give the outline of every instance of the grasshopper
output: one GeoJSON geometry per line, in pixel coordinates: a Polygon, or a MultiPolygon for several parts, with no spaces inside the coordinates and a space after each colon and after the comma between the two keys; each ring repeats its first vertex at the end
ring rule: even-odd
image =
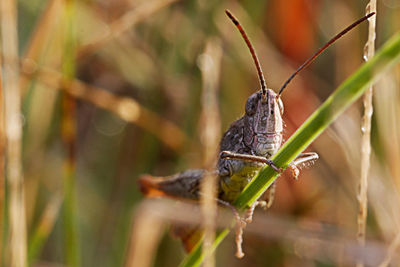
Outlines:
{"type": "MultiPolygon", "coordinates": [[[[240,118],[232,123],[221,139],[220,146],[220,154],[217,164],[217,169],[212,173],[218,177],[218,191],[217,202],[232,208],[238,221],[239,230],[236,237],[237,249],[236,256],[240,258],[244,255],[241,249],[241,236],[244,225],[235,208],[231,205],[245,187],[255,176],[263,166],[270,165],[277,173],[282,173],[283,169],[275,164],[269,158],[276,153],[283,143],[283,125],[282,116],[284,109],[281,97],[282,92],[294,77],[328,47],[346,33],[362,22],[375,14],[370,13],[355,22],[336,35],[307,60],[290,76],[277,93],[271,89],[267,88],[264,76],[256,53],[240,22],[226,9],[227,15],[238,29],[247,45],[255,64],[260,82],[261,89],[250,96],[245,105],[245,114],[240,118]]],[[[200,185],[207,171],[202,169],[192,169],[167,177],[155,177],[148,175],[143,175],[139,180],[140,189],[147,197],[169,197],[196,201],[200,199],[200,185]]],[[[288,167],[292,170],[292,175],[297,179],[299,172],[299,166],[318,160],[318,154],[314,152],[300,154],[288,167]]],[[[199,231],[185,229],[178,232],[184,242],[187,250],[191,250],[200,236],[199,231]]],[[[244,223],[251,222],[254,209],[258,204],[268,207],[272,204],[275,183],[272,184],[268,201],[257,201],[249,207],[244,223]]]]}

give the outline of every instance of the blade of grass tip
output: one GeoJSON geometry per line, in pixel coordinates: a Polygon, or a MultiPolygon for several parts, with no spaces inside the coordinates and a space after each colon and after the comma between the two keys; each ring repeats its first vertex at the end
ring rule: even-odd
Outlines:
{"type": "MultiPolygon", "coordinates": [[[[220,137],[220,121],[218,105],[218,89],[222,51],[219,39],[215,38],[210,38],[206,43],[206,47],[204,53],[200,55],[198,63],[201,71],[203,87],[202,92],[202,107],[201,120],[202,124],[201,139],[203,146],[203,159],[204,167],[208,170],[214,168],[217,157],[217,149],[220,137]]],[[[215,234],[217,211],[217,202],[216,204],[217,192],[216,175],[210,173],[204,177],[201,186],[201,198],[203,222],[204,233],[203,254],[208,256],[205,257],[204,267],[215,267],[215,262],[214,254],[210,253],[215,238],[215,234]]]]}
{"type": "MultiPolygon", "coordinates": [[[[382,74],[399,62],[400,58],[400,33],[397,33],[389,40],[384,45],[373,58],[362,66],[344,82],[338,88],[298,129],[272,158],[276,165],[285,168],[299,154],[333,122],[346,108],[360,97],[370,84],[374,83],[382,74]]],[[[247,187],[243,191],[235,201],[235,206],[240,209],[250,206],[252,202],[259,198],[272,183],[278,175],[271,167],[267,166],[261,170],[247,187]]],[[[198,244],[195,250],[186,257],[180,267],[193,266],[200,266],[203,256],[199,248],[202,244],[198,244]]],[[[216,246],[225,238],[229,230],[225,229],[217,238],[215,244],[216,246]]]]}
{"type": "MultiPolygon", "coordinates": [[[[78,234],[76,218],[75,193],[76,159],[75,147],[76,142],[75,99],[69,95],[63,93],[62,98],[62,117],[61,130],[62,138],[66,151],[67,155],[65,159],[63,173],[63,181],[65,201],[64,202],[64,226],[66,258],[67,265],[71,267],[79,266],[79,257],[78,234]]],[[[74,23],[75,15],[75,0],[66,0],[64,17],[65,23],[65,33],[63,63],[62,67],[64,78],[61,87],[70,87],[70,81],[74,79],[75,71],[75,27],[74,23]]]]}
{"type": "MultiPolygon", "coordinates": [[[[372,95],[373,97],[373,87],[371,86],[366,91],[363,98],[364,112],[361,124],[362,137],[361,138],[361,169],[360,182],[358,190],[359,211],[357,219],[358,226],[357,239],[361,246],[365,246],[366,225],[367,209],[368,209],[367,205],[368,175],[370,167],[371,141],[371,120],[373,112],[372,95]]],[[[365,61],[369,61],[374,55],[375,50],[376,24],[376,15],[369,19],[368,38],[367,42],[364,48],[364,57],[365,61]]],[[[376,0],[372,0],[367,4],[366,11],[366,15],[372,12],[376,12],[376,0]]],[[[357,267],[363,267],[364,265],[362,261],[357,263],[357,267]]]]}
{"type": "Polygon", "coordinates": [[[21,112],[21,104],[20,89],[18,85],[19,76],[18,53],[17,16],[17,5],[16,1],[8,0],[10,1],[1,1],[0,5],[1,29],[1,36],[3,53],[3,66],[2,64],[3,78],[4,101],[2,104],[5,114],[5,130],[7,147],[6,150],[7,163],[6,168],[6,175],[9,188],[9,242],[10,263],[5,265],[15,267],[26,267],[26,224],[25,201],[23,182],[21,144],[22,131],[21,112]]]}

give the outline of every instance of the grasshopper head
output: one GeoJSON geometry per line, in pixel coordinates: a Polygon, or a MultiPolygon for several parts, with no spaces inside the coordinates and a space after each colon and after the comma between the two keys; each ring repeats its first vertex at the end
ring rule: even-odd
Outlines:
{"type": "Polygon", "coordinates": [[[274,154],[281,144],[282,138],[282,132],[283,128],[282,124],[283,104],[281,100],[274,91],[270,89],[266,89],[266,93],[265,95],[260,91],[253,94],[248,98],[245,108],[244,125],[244,139],[245,143],[256,155],[265,156],[274,154]]]}
{"type": "Polygon", "coordinates": [[[245,109],[246,113],[244,117],[244,140],[247,147],[250,148],[252,153],[261,156],[273,155],[279,147],[282,141],[282,121],[283,105],[280,96],[285,88],[298,73],[306,67],[328,47],[342,36],[359,24],[374,15],[375,12],[370,13],[352,24],[335,36],[303,63],[286,81],[280,89],[277,94],[273,91],[267,88],[264,76],[256,53],[248,37],[239,22],[230,12],[226,10],[227,15],[238,29],[249,49],[256,67],[262,91],[252,94],[247,101],[245,109]]]}

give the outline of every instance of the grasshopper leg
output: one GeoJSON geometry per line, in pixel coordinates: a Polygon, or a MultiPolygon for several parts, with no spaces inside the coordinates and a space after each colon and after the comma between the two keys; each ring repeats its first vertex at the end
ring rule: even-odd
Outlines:
{"type": "Polygon", "coordinates": [[[237,258],[241,258],[245,256],[244,255],[242,248],[243,236],[243,230],[246,226],[246,221],[245,221],[240,217],[239,213],[235,207],[228,202],[218,199],[217,198],[217,202],[225,206],[230,208],[233,212],[236,222],[235,236],[235,240],[237,248],[236,255],[237,258]]]}
{"type": "Polygon", "coordinates": [[[269,209],[272,205],[274,200],[276,189],[276,181],[274,181],[271,186],[268,190],[268,197],[267,197],[265,209],[269,209]]]}
{"type": "Polygon", "coordinates": [[[247,209],[245,217],[245,222],[247,223],[251,223],[252,221],[253,216],[255,208],[258,206],[265,208],[268,206],[267,202],[263,200],[259,200],[257,201],[256,201],[247,209]]]}
{"type": "Polygon", "coordinates": [[[266,201],[256,201],[251,205],[247,211],[245,216],[244,219],[241,218],[237,210],[234,206],[229,203],[219,199],[217,199],[217,202],[227,207],[231,208],[235,217],[236,222],[235,237],[236,246],[237,248],[236,253],[236,257],[241,258],[244,256],[243,249],[242,250],[243,236],[243,231],[247,224],[252,222],[252,218],[253,216],[254,210],[257,206],[266,207],[268,205],[266,201]]]}
{"type": "Polygon", "coordinates": [[[245,218],[246,223],[251,223],[255,208],[259,206],[265,209],[265,210],[271,207],[273,202],[276,188],[276,182],[273,182],[271,186],[268,190],[267,192],[268,196],[266,200],[258,200],[253,203],[249,208],[246,213],[245,218]]]}
{"type": "Polygon", "coordinates": [[[220,153],[220,157],[224,159],[231,159],[247,161],[254,162],[263,163],[268,165],[273,168],[275,172],[282,173],[283,171],[283,169],[276,166],[274,162],[264,157],[252,155],[235,153],[228,151],[223,151],[220,153]]]}
{"type": "MultiPolygon", "coordinates": [[[[291,171],[291,174],[297,181],[300,173],[299,167],[304,164],[310,164],[312,163],[319,158],[318,154],[314,152],[308,152],[306,153],[302,153],[291,163],[290,163],[288,167],[291,171]]],[[[268,193],[268,197],[266,203],[267,203],[266,208],[270,208],[271,207],[273,202],[276,189],[276,182],[274,182],[269,189],[268,193]]]]}

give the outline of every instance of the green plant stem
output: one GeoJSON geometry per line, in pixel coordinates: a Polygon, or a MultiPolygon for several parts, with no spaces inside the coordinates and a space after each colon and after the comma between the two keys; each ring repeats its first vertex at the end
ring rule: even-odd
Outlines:
{"type": "MultiPolygon", "coordinates": [[[[75,267],[80,266],[80,261],[77,224],[76,220],[75,189],[76,167],[76,156],[75,145],[76,141],[75,110],[75,99],[71,96],[66,94],[62,94],[62,127],[61,132],[66,154],[64,162],[63,178],[64,192],[64,221],[65,241],[66,265],[70,267],[75,267]]],[[[76,38],[74,18],[75,20],[75,0],[65,0],[65,32],[64,49],[62,70],[64,79],[61,86],[65,87],[69,87],[75,75],[75,60],[76,48],[75,44],[76,38]]]]}
{"type": "MultiPolygon", "coordinates": [[[[396,64],[400,59],[400,33],[397,33],[389,40],[385,44],[371,60],[363,65],[336,90],[307,120],[289,139],[273,157],[271,158],[277,166],[284,168],[292,161],[312,142],[351,104],[360,97],[367,88],[372,84],[385,72],[396,64]]],[[[270,185],[274,182],[278,175],[271,167],[265,166],[239,196],[234,203],[237,208],[241,210],[247,207],[261,196],[270,185]]],[[[198,245],[184,260],[180,266],[183,267],[200,265],[203,257],[201,253],[201,244],[198,245]]],[[[227,235],[228,229],[226,229],[217,236],[215,243],[215,248],[227,235]]]]}

